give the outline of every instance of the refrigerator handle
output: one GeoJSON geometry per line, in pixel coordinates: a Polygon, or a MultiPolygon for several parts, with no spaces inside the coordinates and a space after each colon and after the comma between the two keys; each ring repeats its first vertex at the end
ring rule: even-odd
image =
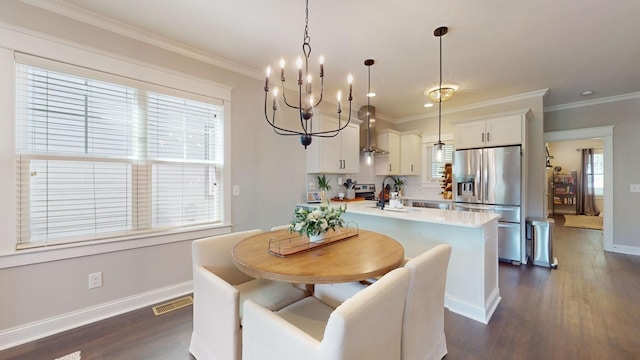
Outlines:
{"type": "Polygon", "coordinates": [[[489,172],[488,165],[489,163],[488,158],[488,154],[486,150],[483,150],[482,153],[481,164],[482,174],[481,193],[482,191],[481,203],[487,203],[488,201],[487,196],[489,192],[489,185],[488,180],[489,172]]]}
{"type": "MultiPolygon", "coordinates": [[[[483,182],[484,176],[482,168],[482,166],[481,165],[477,168],[476,173],[475,183],[474,185],[477,190],[476,199],[476,201],[481,202],[483,201],[484,195],[484,187],[483,182]]],[[[481,154],[480,161],[480,165],[481,163],[482,165],[482,156],[481,154]]]]}

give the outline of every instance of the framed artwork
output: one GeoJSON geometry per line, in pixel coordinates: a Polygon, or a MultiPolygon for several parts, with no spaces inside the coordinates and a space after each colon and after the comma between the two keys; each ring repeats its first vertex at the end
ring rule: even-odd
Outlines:
{"type": "Polygon", "coordinates": [[[307,192],[307,203],[319,203],[322,201],[322,197],[321,192],[307,192]]]}

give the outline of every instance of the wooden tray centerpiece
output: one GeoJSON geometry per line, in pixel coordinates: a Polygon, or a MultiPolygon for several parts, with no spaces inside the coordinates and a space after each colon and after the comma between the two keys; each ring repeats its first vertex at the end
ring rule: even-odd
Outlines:
{"type": "Polygon", "coordinates": [[[296,254],[302,252],[325,246],[344,240],[357,236],[358,236],[359,230],[356,223],[350,223],[345,227],[334,230],[330,230],[326,233],[323,241],[319,242],[312,242],[309,237],[294,233],[278,237],[273,237],[269,242],[269,252],[273,255],[280,257],[284,257],[296,254]]]}
{"type": "Polygon", "coordinates": [[[331,198],[331,201],[338,202],[350,202],[359,201],[363,201],[366,199],[362,197],[357,197],[353,199],[349,199],[345,198],[340,199],[339,197],[338,197],[331,198]]]}

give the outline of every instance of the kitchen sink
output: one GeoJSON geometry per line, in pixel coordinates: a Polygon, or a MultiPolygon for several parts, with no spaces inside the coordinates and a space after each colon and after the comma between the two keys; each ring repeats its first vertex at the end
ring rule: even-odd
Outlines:
{"type": "MultiPolygon", "coordinates": [[[[417,212],[421,210],[416,208],[406,206],[402,208],[391,208],[387,206],[386,205],[383,211],[403,212],[417,212]]],[[[370,208],[375,208],[380,209],[379,206],[370,206],[370,208]]]]}
{"type": "Polygon", "coordinates": [[[451,209],[451,204],[446,202],[430,201],[415,201],[411,203],[413,207],[430,208],[438,209],[447,210],[451,209]]]}

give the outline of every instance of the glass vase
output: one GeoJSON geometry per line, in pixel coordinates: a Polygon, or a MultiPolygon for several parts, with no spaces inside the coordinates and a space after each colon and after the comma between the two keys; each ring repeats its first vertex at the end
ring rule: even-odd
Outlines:
{"type": "Polygon", "coordinates": [[[320,243],[324,241],[326,233],[322,232],[324,233],[322,233],[315,235],[311,235],[309,236],[310,242],[315,243],[320,243]]]}

